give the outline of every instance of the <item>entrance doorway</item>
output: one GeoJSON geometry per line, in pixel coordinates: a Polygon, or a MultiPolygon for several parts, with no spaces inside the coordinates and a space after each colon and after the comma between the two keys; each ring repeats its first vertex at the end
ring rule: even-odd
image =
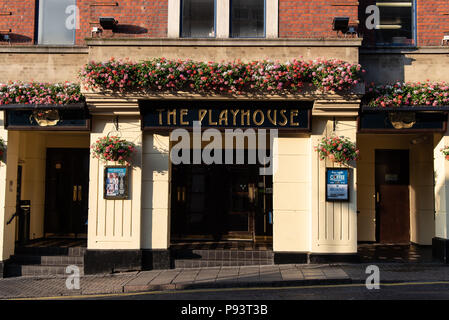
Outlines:
{"type": "Polygon", "coordinates": [[[375,173],[376,205],[376,240],[380,243],[410,243],[410,212],[409,189],[409,150],[375,150],[375,173]]]}
{"type": "Polygon", "coordinates": [[[272,236],[271,214],[272,210],[272,176],[260,176],[259,171],[260,165],[172,165],[171,234],[173,240],[206,239],[217,241],[222,240],[249,240],[254,241],[257,237],[266,238],[272,236]]]}
{"type": "Polygon", "coordinates": [[[60,236],[80,236],[85,237],[87,233],[88,199],[89,173],[89,159],[90,149],[47,148],[46,173],[45,208],[45,217],[44,230],[45,236],[55,235],[60,236]]]}

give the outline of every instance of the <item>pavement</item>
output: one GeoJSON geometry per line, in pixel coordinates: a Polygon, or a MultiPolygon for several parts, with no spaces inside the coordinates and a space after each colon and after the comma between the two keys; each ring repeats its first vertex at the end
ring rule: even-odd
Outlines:
{"type": "MultiPolygon", "coordinates": [[[[368,275],[365,270],[369,264],[342,264],[322,265],[300,264],[294,265],[251,266],[158,270],[121,273],[106,275],[86,275],[80,277],[80,288],[69,290],[66,285],[67,277],[59,276],[21,277],[0,279],[0,299],[25,298],[37,298],[61,296],[78,296],[100,294],[179,290],[213,288],[243,288],[329,285],[359,283],[364,283],[368,275]]],[[[381,283],[396,282],[424,281],[449,281],[449,266],[438,263],[422,263],[418,264],[406,263],[378,263],[381,283]]]]}

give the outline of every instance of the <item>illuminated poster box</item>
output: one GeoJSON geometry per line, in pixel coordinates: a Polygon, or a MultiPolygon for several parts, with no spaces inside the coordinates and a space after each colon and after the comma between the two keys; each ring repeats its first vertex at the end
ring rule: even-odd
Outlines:
{"type": "Polygon", "coordinates": [[[346,168],[326,168],[326,201],[343,201],[341,202],[349,201],[349,170],[346,168]]]}

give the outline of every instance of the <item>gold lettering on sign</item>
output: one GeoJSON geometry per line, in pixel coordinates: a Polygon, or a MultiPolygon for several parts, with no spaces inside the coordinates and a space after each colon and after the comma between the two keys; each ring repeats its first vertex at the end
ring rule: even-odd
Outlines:
{"type": "Polygon", "coordinates": [[[279,123],[280,126],[286,126],[288,122],[288,120],[285,114],[286,110],[285,109],[281,109],[283,110],[280,110],[280,114],[281,116],[284,120],[280,122],[279,123]]]}
{"type": "Polygon", "coordinates": [[[261,126],[264,123],[265,119],[264,113],[260,110],[259,109],[255,111],[254,110],[253,117],[253,121],[257,126],[261,126]],[[258,113],[260,115],[260,119],[261,120],[257,121],[257,117],[258,113]]]}
{"type": "Polygon", "coordinates": [[[207,110],[203,109],[201,109],[197,112],[199,112],[199,114],[198,118],[201,123],[205,117],[207,113],[207,110]]]}
{"type": "Polygon", "coordinates": [[[237,125],[236,120],[237,114],[241,111],[239,110],[230,110],[231,114],[232,112],[233,118],[233,126],[236,126],[237,125]]]}
{"type": "Polygon", "coordinates": [[[219,122],[218,120],[219,125],[223,125],[223,121],[225,126],[229,125],[228,124],[228,110],[224,110],[222,111],[221,112],[219,116],[219,122]]]}
{"type": "Polygon", "coordinates": [[[241,124],[242,126],[245,125],[244,117],[246,117],[246,125],[249,126],[250,124],[250,110],[245,110],[247,111],[241,111],[241,124]]]}
{"type": "Polygon", "coordinates": [[[181,109],[180,112],[180,124],[183,125],[189,125],[189,122],[188,121],[184,121],[184,115],[185,117],[188,113],[188,109],[181,109]]]}
{"type": "Polygon", "coordinates": [[[162,112],[163,114],[164,109],[159,109],[155,110],[158,111],[159,117],[159,125],[163,125],[162,112]]]}
{"type": "Polygon", "coordinates": [[[299,126],[299,122],[294,122],[294,117],[297,117],[299,115],[299,111],[296,109],[290,111],[290,125],[293,126],[299,126]]]}
{"type": "Polygon", "coordinates": [[[217,122],[213,122],[212,119],[212,111],[213,110],[209,109],[209,125],[217,125],[217,122]]]}
{"type": "Polygon", "coordinates": [[[171,125],[170,117],[174,118],[173,119],[173,125],[174,125],[178,124],[176,122],[176,109],[175,109],[171,111],[167,111],[167,124],[170,125],[171,125]]]}
{"type": "Polygon", "coordinates": [[[267,112],[267,117],[271,123],[275,126],[277,125],[277,121],[276,123],[277,117],[277,110],[274,110],[274,117],[271,116],[271,114],[272,110],[270,108],[267,112]]]}

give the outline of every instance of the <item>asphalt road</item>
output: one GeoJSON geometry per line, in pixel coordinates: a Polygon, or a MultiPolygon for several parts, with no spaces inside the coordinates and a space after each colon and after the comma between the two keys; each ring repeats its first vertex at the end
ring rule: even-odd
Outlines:
{"type": "Polygon", "coordinates": [[[315,286],[307,287],[271,288],[237,289],[214,289],[194,290],[170,292],[152,292],[133,294],[99,295],[91,297],[86,296],[82,297],[74,297],[75,299],[104,300],[212,300],[231,300],[235,301],[244,300],[415,300],[449,300],[449,282],[424,282],[387,284],[381,285],[380,289],[375,289],[369,290],[363,285],[358,284],[348,285],[315,286]]]}

